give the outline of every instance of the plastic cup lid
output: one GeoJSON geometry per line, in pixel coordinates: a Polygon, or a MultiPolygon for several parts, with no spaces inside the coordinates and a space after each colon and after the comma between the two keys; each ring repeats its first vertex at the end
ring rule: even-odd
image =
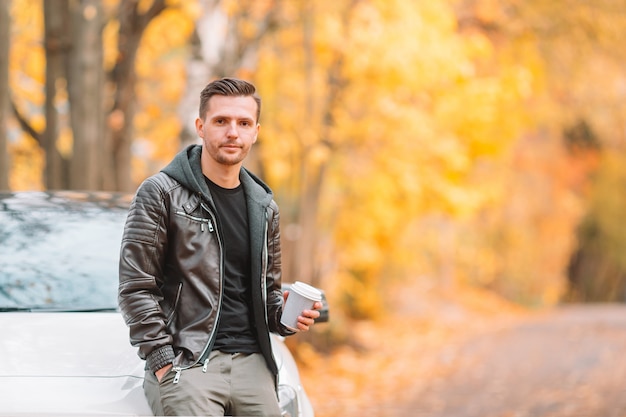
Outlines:
{"type": "Polygon", "coordinates": [[[322,297],[321,291],[314,287],[305,283],[297,281],[291,285],[291,290],[309,299],[316,301],[321,301],[322,297]]]}

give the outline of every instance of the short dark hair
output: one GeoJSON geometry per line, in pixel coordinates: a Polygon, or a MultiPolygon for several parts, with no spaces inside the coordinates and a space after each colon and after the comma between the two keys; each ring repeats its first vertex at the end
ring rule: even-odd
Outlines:
{"type": "Polygon", "coordinates": [[[200,94],[199,118],[203,119],[205,117],[208,110],[208,103],[211,97],[215,95],[228,96],[252,96],[257,104],[256,120],[258,124],[260,118],[261,104],[261,98],[257,95],[255,86],[249,82],[240,79],[232,78],[222,78],[213,81],[204,88],[200,94]]]}

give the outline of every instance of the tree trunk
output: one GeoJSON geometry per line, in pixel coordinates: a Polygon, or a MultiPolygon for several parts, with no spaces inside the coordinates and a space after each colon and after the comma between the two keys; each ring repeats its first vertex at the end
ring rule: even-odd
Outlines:
{"type": "MultiPolygon", "coordinates": [[[[299,232],[294,240],[289,242],[290,247],[287,252],[292,255],[283,260],[287,273],[294,278],[308,282],[315,286],[320,286],[320,250],[321,240],[318,214],[322,192],[328,166],[328,161],[323,161],[313,165],[309,161],[313,147],[326,146],[332,151],[334,146],[330,139],[330,133],[335,123],[332,114],[339,104],[340,97],[347,85],[346,81],[342,75],[344,56],[339,52],[327,73],[328,94],[323,104],[323,119],[320,128],[320,137],[314,146],[305,146],[300,157],[300,194],[295,211],[291,222],[299,224],[299,232]]],[[[313,104],[315,95],[313,80],[314,56],[313,34],[314,26],[315,8],[314,3],[302,3],[301,15],[303,31],[303,46],[305,53],[305,70],[307,74],[307,114],[314,114],[313,104]]],[[[345,32],[348,32],[352,10],[357,6],[358,0],[350,1],[344,11],[345,32]]]]}
{"type": "MultiPolygon", "coordinates": [[[[291,280],[299,280],[307,282],[313,285],[320,285],[316,277],[316,267],[317,255],[316,247],[318,239],[317,232],[318,207],[323,177],[322,166],[319,172],[314,172],[307,163],[309,148],[305,147],[300,155],[299,174],[299,197],[296,202],[297,206],[289,223],[298,224],[298,233],[287,240],[287,255],[283,261],[286,275],[291,280]]],[[[302,4],[300,14],[302,20],[303,40],[303,47],[305,59],[304,63],[306,98],[305,102],[306,108],[306,114],[314,115],[314,95],[313,70],[315,63],[313,39],[314,39],[314,5],[308,2],[302,4]]]]}
{"type": "Polygon", "coordinates": [[[132,124],[135,113],[135,87],[136,81],[135,62],[138,48],[143,34],[149,22],[166,8],[165,0],[155,0],[145,13],[140,14],[138,9],[139,1],[135,0],[120,1],[119,12],[120,24],[118,42],[118,61],[109,76],[109,80],[115,88],[113,106],[108,115],[108,137],[106,146],[110,146],[113,155],[112,170],[115,176],[105,181],[105,189],[124,191],[133,191],[135,187],[131,177],[131,162],[132,156],[131,149],[133,128],[132,124]]]}
{"type": "Polygon", "coordinates": [[[101,189],[101,167],[99,163],[99,159],[103,137],[102,118],[103,65],[102,46],[102,15],[101,2],[97,0],[83,0],[79,2],[71,2],[71,26],[72,47],[67,61],[68,89],[73,137],[73,152],[70,167],[70,189],[90,190],[101,189]]]}
{"type": "Polygon", "coordinates": [[[59,0],[55,2],[44,2],[45,48],[46,59],[45,108],[46,129],[43,133],[41,147],[45,150],[46,160],[44,175],[44,183],[47,189],[60,189],[69,188],[69,180],[67,168],[68,162],[61,154],[57,147],[57,141],[59,137],[60,126],[59,113],[57,107],[62,104],[58,102],[57,97],[60,89],[65,89],[68,83],[65,73],[65,64],[70,46],[68,37],[69,5],[68,0],[59,0]]]}
{"type": "Polygon", "coordinates": [[[10,36],[10,18],[9,11],[10,1],[0,1],[0,190],[9,190],[9,167],[7,131],[7,124],[9,108],[9,101],[8,97],[9,91],[9,58],[10,36]]]}
{"type": "Polygon", "coordinates": [[[608,255],[597,242],[583,241],[581,245],[571,258],[568,267],[568,290],[565,296],[565,301],[572,302],[626,302],[626,271],[620,263],[608,255]]]}

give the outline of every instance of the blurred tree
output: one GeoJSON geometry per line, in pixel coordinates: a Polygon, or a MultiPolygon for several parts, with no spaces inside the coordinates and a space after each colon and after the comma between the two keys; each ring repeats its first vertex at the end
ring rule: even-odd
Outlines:
{"type": "MultiPolygon", "coordinates": [[[[101,163],[108,147],[103,146],[106,140],[103,121],[103,89],[104,85],[102,32],[104,20],[101,0],[83,0],[79,2],[70,1],[69,20],[65,22],[69,29],[71,44],[66,64],[66,82],[70,113],[70,124],[73,140],[72,155],[69,166],[69,188],[81,190],[104,189],[106,177],[112,173],[101,163]]],[[[119,178],[114,187],[106,187],[106,189],[128,189],[119,178]]],[[[46,7],[44,13],[49,12],[50,7],[46,7]]],[[[51,2],[44,1],[45,6],[51,2]]]]}
{"type": "Polygon", "coordinates": [[[119,2],[117,17],[119,21],[119,29],[115,64],[107,75],[106,91],[113,91],[113,97],[110,107],[106,108],[107,121],[106,122],[107,130],[104,136],[109,150],[103,155],[111,155],[112,159],[109,166],[105,166],[105,171],[112,177],[105,181],[105,189],[115,189],[125,191],[131,191],[136,188],[131,174],[132,160],[131,148],[133,136],[133,123],[136,112],[136,60],[137,54],[143,34],[152,20],[167,8],[166,0],[153,0],[146,9],[142,0],[124,0],[119,2]]]}
{"type": "Polygon", "coordinates": [[[7,138],[8,132],[9,95],[9,60],[10,38],[10,13],[9,15],[10,0],[0,2],[0,190],[5,190],[9,189],[9,169],[8,142],[7,138]]]}
{"type": "MultiPolygon", "coordinates": [[[[328,246],[326,234],[328,230],[319,226],[324,222],[319,216],[324,205],[322,201],[323,191],[327,183],[328,170],[332,161],[328,154],[339,149],[339,145],[331,132],[336,126],[336,120],[333,113],[339,105],[348,83],[343,71],[348,52],[335,42],[324,45],[324,38],[329,35],[323,22],[328,16],[324,14],[324,9],[311,2],[305,2],[299,5],[295,18],[300,21],[299,41],[301,45],[300,63],[302,72],[301,115],[313,122],[314,132],[300,132],[298,158],[291,182],[297,186],[295,194],[289,197],[290,211],[286,219],[289,226],[286,243],[288,257],[284,263],[288,276],[320,286],[323,271],[326,266],[322,256],[324,246],[328,246]],[[320,80],[325,83],[324,93],[320,96],[318,88],[320,80]],[[325,75],[320,79],[319,67],[325,68],[325,75]],[[329,55],[326,60],[321,59],[320,53],[329,55]]],[[[334,14],[333,19],[342,22],[335,35],[346,36],[354,23],[354,11],[360,1],[337,2],[331,10],[334,14]]],[[[301,127],[308,128],[305,122],[301,127]]]]}
{"type": "Polygon", "coordinates": [[[321,198],[331,158],[326,157],[337,147],[336,139],[330,135],[335,123],[333,112],[339,105],[339,100],[346,83],[342,71],[347,52],[340,46],[341,38],[348,33],[352,24],[353,12],[359,1],[338,1],[332,3],[284,2],[279,16],[281,24],[263,45],[260,68],[256,78],[261,87],[265,107],[262,134],[262,160],[268,176],[276,186],[282,209],[283,226],[284,275],[288,281],[300,280],[319,286],[321,272],[325,266],[320,257],[320,247],[328,245],[320,224],[319,212],[322,205],[321,198]],[[331,21],[338,26],[333,28],[336,32],[330,33],[325,25],[331,21]]]}
{"type": "MultiPolygon", "coordinates": [[[[587,213],[578,230],[578,245],[570,259],[568,270],[569,288],[565,297],[566,301],[621,302],[626,301],[626,258],[623,254],[626,247],[622,213],[626,205],[626,200],[620,190],[626,189],[626,171],[624,166],[622,153],[609,150],[604,152],[604,157],[598,173],[594,178],[594,184],[591,202],[587,213]]],[[[597,150],[600,146],[593,133],[586,124],[580,124],[566,132],[567,147],[579,154],[597,150]]]]}
{"type": "Polygon", "coordinates": [[[625,1],[621,0],[603,0],[588,2],[580,0],[547,2],[542,1],[464,0],[455,3],[460,30],[467,36],[474,34],[485,37],[495,52],[491,65],[495,68],[528,68],[528,78],[534,87],[528,103],[527,125],[506,157],[495,166],[492,174],[500,178],[499,190],[489,206],[485,206],[472,225],[466,223],[462,228],[464,246],[459,253],[465,279],[494,289],[510,298],[530,304],[551,304],[559,301],[567,286],[567,267],[571,252],[577,249],[574,232],[583,216],[590,189],[590,179],[597,166],[599,157],[591,142],[602,138],[602,149],[619,146],[626,114],[623,65],[625,57],[620,34],[626,29],[625,1]]]}
{"type": "Polygon", "coordinates": [[[585,218],[578,230],[578,244],[571,257],[568,267],[569,288],[564,298],[566,301],[581,302],[626,302],[626,225],[623,220],[623,215],[626,204],[626,165],[623,159],[623,155],[605,152],[595,182],[590,206],[585,218]]]}
{"type": "Polygon", "coordinates": [[[50,189],[102,189],[105,175],[102,162],[104,135],[102,119],[103,94],[102,29],[104,23],[101,2],[94,0],[75,2],[61,0],[57,2],[43,2],[44,12],[46,68],[46,99],[45,106],[46,128],[39,140],[46,153],[46,187],[50,189]],[[71,152],[62,155],[58,146],[61,132],[66,133],[70,129],[72,141],[71,152]],[[67,120],[61,120],[59,110],[67,102],[69,110],[67,120]]]}
{"type": "Polygon", "coordinates": [[[41,147],[45,150],[46,158],[44,181],[47,189],[61,189],[69,187],[69,163],[67,155],[62,155],[57,144],[61,130],[67,131],[67,120],[61,120],[58,108],[62,107],[67,99],[67,75],[65,69],[69,54],[71,43],[66,23],[70,21],[69,1],[65,0],[60,0],[56,2],[44,2],[44,37],[46,61],[45,74],[46,81],[45,86],[45,106],[44,110],[46,126],[41,139],[41,147]]]}
{"type": "Polygon", "coordinates": [[[102,48],[102,33],[103,19],[100,1],[90,0],[79,2],[61,0],[57,2],[43,2],[45,67],[45,97],[44,112],[46,123],[43,132],[32,124],[27,114],[23,114],[14,106],[17,117],[24,130],[38,142],[45,152],[46,157],[44,183],[48,189],[101,189],[103,185],[103,167],[100,163],[102,152],[100,148],[105,136],[102,126],[102,89],[103,85],[102,48]],[[59,142],[63,136],[72,143],[62,152],[63,145],[59,142]],[[69,110],[60,112],[65,105],[69,110]]]}
{"type": "Polygon", "coordinates": [[[280,20],[286,22],[264,46],[258,76],[266,106],[263,133],[263,156],[269,176],[281,201],[286,249],[296,254],[286,266],[285,277],[323,283],[326,288],[331,287],[354,317],[371,317],[379,313],[386,282],[393,278],[392,264],[416,274],[416,253],[422,234],[412,227],[418,218],[431,213],[443,213],[442,218],[452,219],[473,213],[487,194],[487,183],[474,180],[477,163],[499,157],[524,124],[523,99],[530,90],[524,68],[482,71],[480,60],[491,53],[482,39],[465,39],[457,34],[454,13],[447,2],[336,1],[287,4],[280,20]]]}
{"type": "Polygon", "coordinates": [[[103,3],[97,0],[74,1],[60,0],[56,2],[43,2],[45,27],[45,40],[44,45],[46,60],[45,101],[46,126],[44,132],[29,119],[33,117],[13,104],[17,119],[25,132],[35,139],[46,152],[46,188],[132,190],[135,186],[131,174],[131,147],[135,110],[135,60],[142,36],[149,23],[167,7],[165,0],[155,0],[147,6],[140,0],[120,1],[115,15],[118,25],[116,60],[111,69],[105,74],[103,58],[103,30],[107,22],[104,16],[103,3]],[[69,110],[60,111],[65,105],[69,110]]]}

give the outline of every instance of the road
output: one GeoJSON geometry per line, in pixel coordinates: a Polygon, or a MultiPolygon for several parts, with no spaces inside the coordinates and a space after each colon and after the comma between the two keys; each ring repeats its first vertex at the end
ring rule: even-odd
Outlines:
{"type": "Polygon", "coordinates": [[[404,407],[396,408],[396,415],[424,417],[626,417],[626,305],[564,306],[555,310],[518,321],[513,324],[475,336],[459,344],[442,350],[436,359],[443,365],[449,369],[425,387],[404,407]]]}

